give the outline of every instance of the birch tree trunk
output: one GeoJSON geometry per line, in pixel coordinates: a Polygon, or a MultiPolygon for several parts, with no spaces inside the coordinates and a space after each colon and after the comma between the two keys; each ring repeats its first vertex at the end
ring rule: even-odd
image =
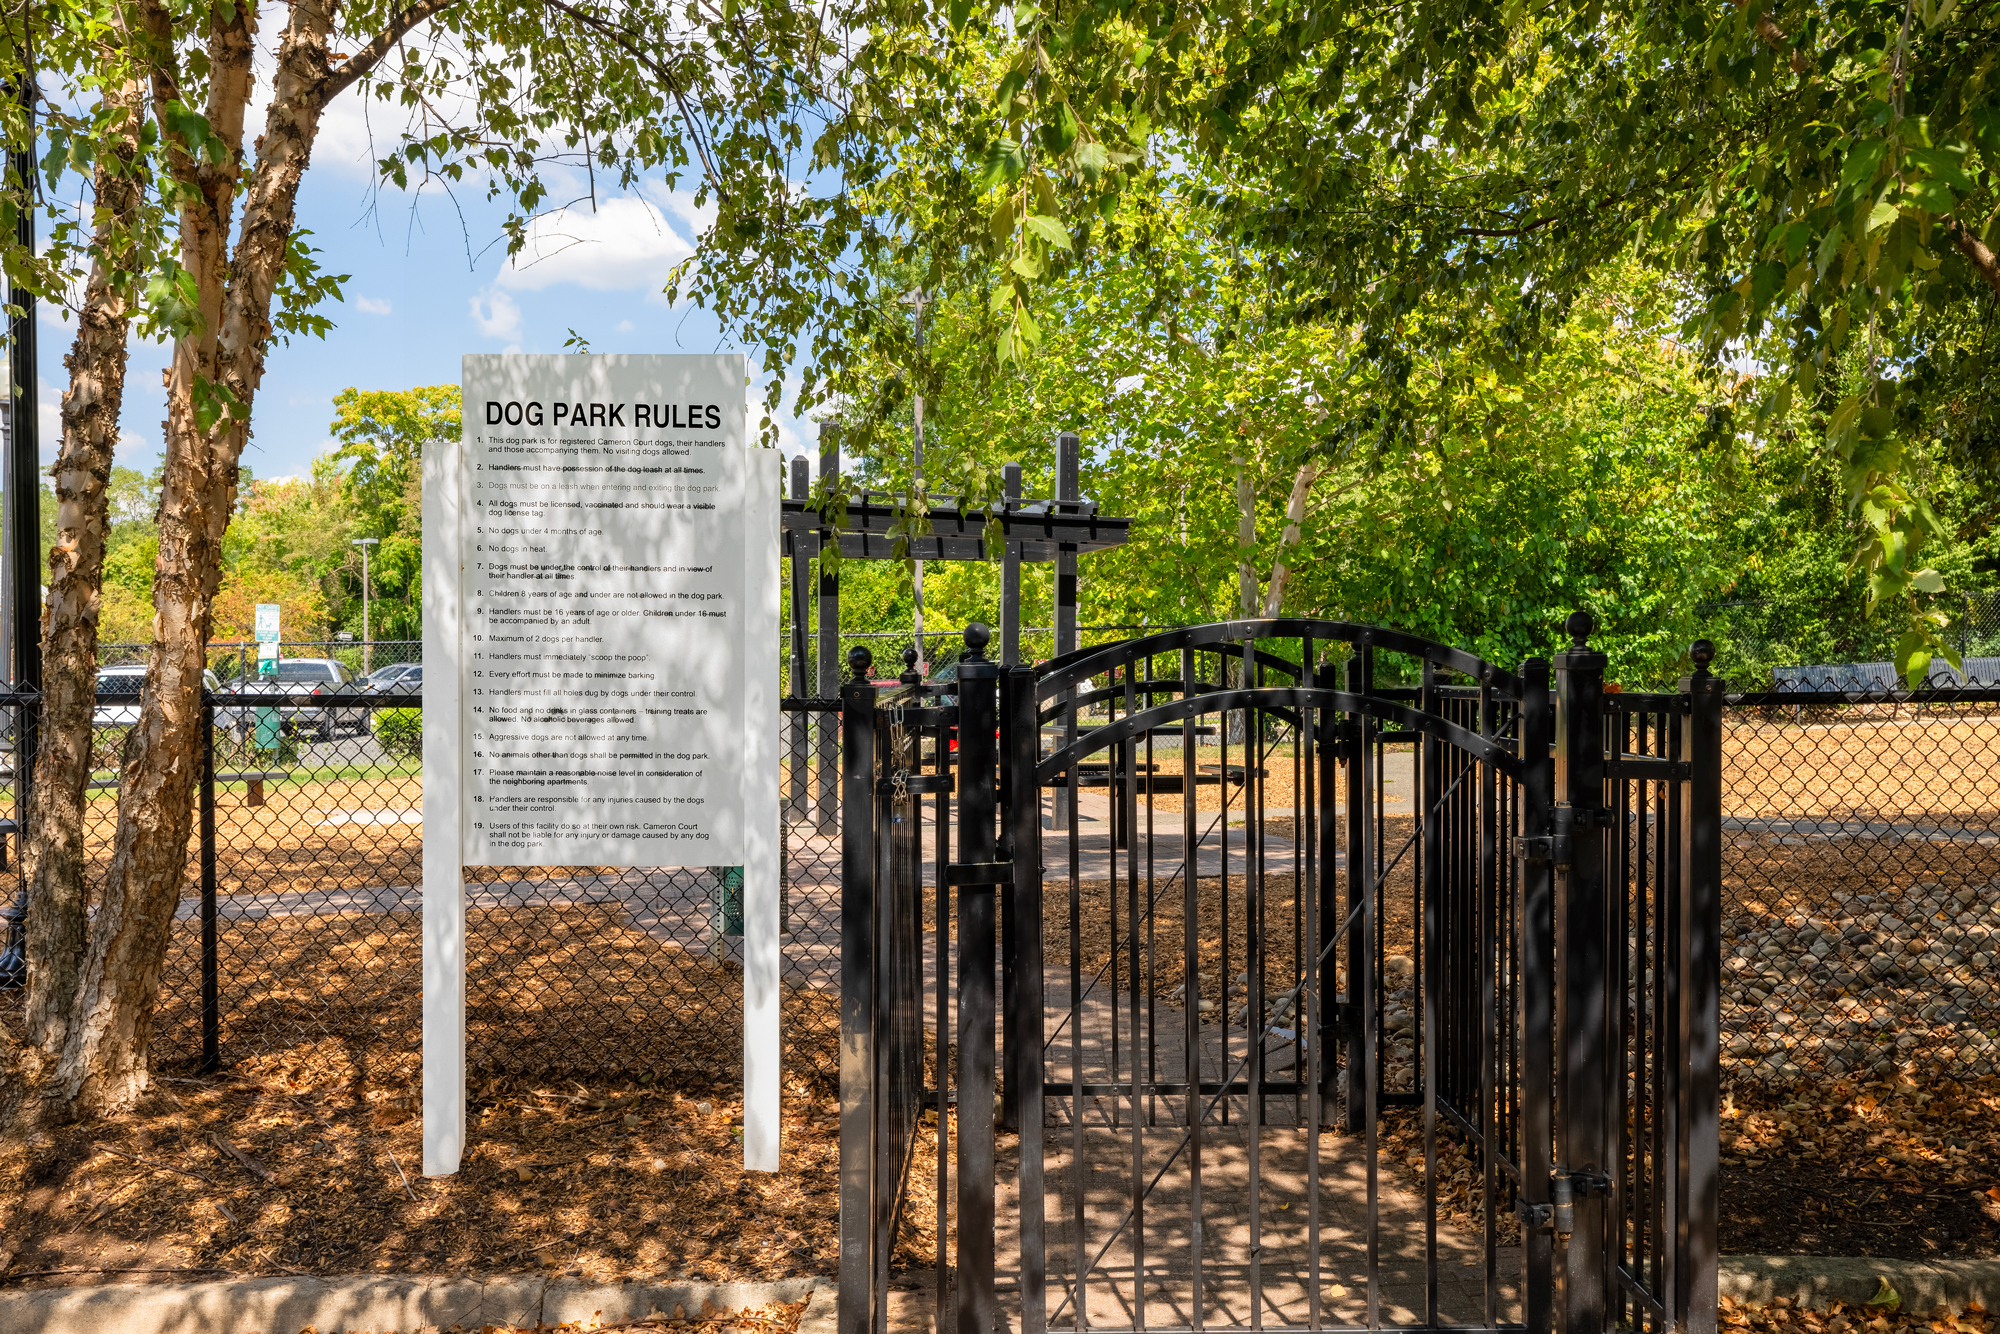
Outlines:
{"type": "MultiPolygon", "coordinates": [[[[327,39],[333,16],[329,0],[294,0],[279,48],[273,96],[245,194],[241,236],[232,255],[227,248],[249,81],[255,12],[247,3],[222,11],[210,47],[210,126],[224,138],[233,161],[217,170],[171,145],[176,174],[194,190],[181,215],[182,262],[197,282],[201,322],[177,340],[170,376],[155,588],[156,630],[137,724],[128,741],[121,771],[118,833],[66,1043],[50,1082],[49,1103],[58,1117],[112,1113],[130,1106],[147,1085],[154,1002],[185,869],[202,716],[201,687],[224,530],[235,502],[239,464],[271,329],[270,309],[294,226],[296,197],[327,98],[359,75],[352,59],[337,74],[328,68],[327,39]],[[197,403],[234,400],[222,417],[204,427],[197,403]]],[[[163,106],[174,94],[173,70],[160,66],[154,78],[154,101],[163,106]]],[[[379,37],[364,54],[379,59],[406,27],[379,37]]],[[[150,29],[166,20],[156,0],[144,10],[150,29]]],[[[434,4],[398,16],[411,23],[435,10],[434,4]]]]}
{"type": "Polygon", "coordinates": [[[144,114],[144,90],[135,80],[115,84],[104,101],[112,119],[94,170],[94,256],[67,365],[71,378],[62,406],[62,440],[54,471],[59,533],[49,556],[48,597],[44,612],[42,712],[24,855],[28,878],[27,948],[32,959],[24,1029],[27,1041],[53,1054],[62,1047],[85,953],[88,899],[83,838],[85,791],[91,769],[101,585],[108,525],[108,484],[122,405],[131,310],[129,286],[136,276],[136,227],[144,191],[135,166],[144,114]]]}
{"type": "Polygon", "coordinates": [[[1309,460],[1297,469],[1287,504],[1285,525],[1281,531],[1273,561],[1271,575],[1266,587],[1263,611],[1264,618],[1276,618],[1280,613],[1291,570],[1285,558],[1287,552],[1299,542],[1308,500],[1312,487],[1326,469],[1322,460],[1309,460]]]}
{"type": "Polygon", "coordinates": [[[1235,492],[1238,511],[1237,538],[1238,615],[1246,619],[1256,616],[1258,608],[1258,581],[1254,565],[1257,542],[1255,488],[1247,461],[1239,456],[1235,461],[1235,492]]]}

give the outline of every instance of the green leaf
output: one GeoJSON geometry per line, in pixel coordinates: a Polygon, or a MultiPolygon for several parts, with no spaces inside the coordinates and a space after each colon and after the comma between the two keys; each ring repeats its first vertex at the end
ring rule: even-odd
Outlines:
{"type": "Polygon", "coordinates": [[[982,189],[990,189],[998,185],[1018,179],[1025,169],[1026,160],[1019,141],[1003,136],[988,147],[981,165],[980,182],[982,189]]]}
{"type": "Polygon", "coordinates": [[[1864,236],[1871,234],[1900,217],[1900,211],[1893,205],[1885,201],[1876,203],[1868,213],[1863,232],[1864,236]]]}
{"type": "Polygon", "coordinates": [[[1840,181],[1842,189],[1860,189],[1872,182],[1886,146],[1885,141],[1878,138],[1860,141],[1852,147],[1843,163],[1840,181]]]}
{"type": "Polygon", "coordinates": [[[1944,591],[1944,580],[1942,574],[1934,568],[1926,568],[1915,573],[1911,578],[1911,587],[1917,591],[1928,594],[1935,594],[1944,591]]]}
{"type": "MultiPolygon", "coordinates": [[[[1920,629],[1911,629],[1899,639],[1896,652],[1897,666],[1908,689],[1921,689],[1927,680],[1934,655],[1933,638],[1920,629]]],[[[1885,1278],[1880,1278],[1880,1290],[1865,1305],[1884,1313],[1893,1313],[1901,1307],[1902,1299],[1885,1278]]]]}
{"type": "Polygon", "coordinates": [[[1101,142],[1094,140],[1079,145],[1074,156],[1079,168],[1087,180],[1095,184],[1109,164],[1109,154],[1101,142]]]}
{"type": "Polygon", "coordinates": [[[1072,241],[1069,233],[1056,219],[1042,214],[1030,214],[1025,221],[1026,228],[1032,234],[1062,250],[1067,250],[1071,247],[1072,241]]]}

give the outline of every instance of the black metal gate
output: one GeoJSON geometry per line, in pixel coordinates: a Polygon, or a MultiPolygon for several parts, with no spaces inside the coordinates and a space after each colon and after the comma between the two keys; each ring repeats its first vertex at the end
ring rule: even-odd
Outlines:
{"type": "Polygon", "coordinates": [[[962,1334],[1057,1329],[1347,1328],[1714,1329],[1721,687],[1697,644],[1695,673],[1668,695],[1608,689],[1580,613],[1567,651],[1512,672],[1410,635],[1333,621],[1252,621],[1179,629],[1006,670],[980,660],[984,631],[974,626],[953,696],[939,700],[912,677],[888,699],[861,681],[844,693],[846,841],[843,1000],[842,1334],[881,1332],[920,1112],[937,1111],[931,1230],[941,1320],[962,1334]],[[918,1003],[927,966],[937,991],[929,1026],[918,1003]],[[956,774],[957,848],[946,802],[956,774]]]}

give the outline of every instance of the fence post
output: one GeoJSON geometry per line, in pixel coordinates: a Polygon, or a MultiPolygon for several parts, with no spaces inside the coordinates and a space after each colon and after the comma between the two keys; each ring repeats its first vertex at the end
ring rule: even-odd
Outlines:
{"type": "MultiPolygon", "coordinates": [[[[782,533],[786,549],[791,558],[790,595],[788,601],[790,663],[788,674],[788,694],[796,698],[807,694],[807,639],[805,627],[805,587],[809,574],[806,534],[788,529],[782,533]]],[[[784,825],[806,818],[808,805],[808,718],[803,712],[786,715],[789,745],[784,825]]],[[[808,468],[803,454],[792,459],[788,486],[794,499],[803,499],[808,488],[808,468]]],[[[780,870],[788,876],[788,866],[780,870]]]]}
{"type": "Polygon", "coordinates": [[[201,957],[202,977],[202,1073],[208,1074],[220,1068],[219,1043],[220,1010],[219,997],[217,875],[215,822],[214,702],[204,686],[201,712],[202,750],[200,785],[201,957]]]}
{"type": "Polygon", "coordinates": [[[873,1237],[875,1016],[875,852],[876,688],[870,684],[871,652],[859,646],[848,656],[854,680],[842,688],[842,800],[840,1127],[840,1248],[837,1317],[839,1334],[872,1334],[875,1311],[873,1237]]]}
{"type": "Polygon", "coordinates": [[[1004,737],[1007,844],[1000,851],[1012,864],[1007,915],[1013,926],[1011,968],[1007,976],[1006,999],[1010,1021],[1006,1036],[1007,1086],[1013,1128],[1018,1131],[1018,1174],[1021,1323],[1020,1334],[1044,1334],[1046,1327],[1046,1255],[1044,1231],[1043,1096],[1043,945],[1038,698],[1034,669],[1016,665],[1003,676],[1004,737]]]}
{"type": "Polygon", "coordinates": [[[1558,1318],[1560,1334],[1600,1334],[1605,1327],[1609,1278],[1605,1265],[1606,1198],[1611,1177],[1609,1107],[1605,1092],[1605,1065],[1609,1059],[1607,977],[1609,968],[1603,834],[1609,813],[1604,806],[1603,654],[1586,647],[1594,618],[1579,610],[1564,622],[1572,644],[1553,658],[1556,685],[1553,836],[1569,840],[1567,864],[1555,859],[1555,924],[1557,940],[1557,1025],[1560,1036],[1560,1143],[1551,1186],[1561,1279],[1558,1318]]]}
{"type": "MultiPolygon", "coordinates": [[[[1319,1078],[1320,1121],[1310,1129],[1313,1134],[1332,1121],[1332,1109],[1339,1090],[1339,1064],[1321,1044],[1341,1032],[1341,1012],[1336,976],[1339,931],[1345,914],[1336,867],[1338,851],[1338,770],[1348,726],[1334,709],[1320,709],[1317,715],[1315,751],[1319,830],[1317,840],[1319,905],[1317,985],[1317,1009],[1311,1034],[1319,1078]]],[[[1338,669],[1331,663],[1312,667],[1312,684],[1323,689],[1339,689],[1338,669]]],[[[1196,793],[1190,766],[1184,793],[1196,793]]],[[[1193,810],[1194,797],[1189,794],[1187,808],[1193,810]]]]}
{"type": "Polygon", "coordinates": [[[958,775],[959,859],[948,876],[958,888],[958,1054],[957,1229],[955,1303],[958,1334],[993,1334],[995,1315],[995,965],[996,893],[1001,881],[996,837],[997,687],[1001,669],[983,656],[990,631],[976,622],[966,628],[958,678],[958,775]]]}
{"type": "MultiPolygon", "coordinates": [[[[1554,1044],[1553,987],[1554,951],[1552,893],[1553,870],[1547,857],[1521,858],[1521,975],[1523,1022],[1521,1093],[1522,1178],[1518,1205],[1524,1242],[1524,1311],[1527,1334],[1548,1334],[1553,1322],[1553,1236],[1550,1221],[1554,1044]]],[[[1550,662],[1532,657],[1521,665],[1519,826],[1526,838],[1546,837],[1552,817],[1550,662]]]]}
{"type": "MultiPolygon", "coordinates": [[[[1008,669],[1020,665],[1020,581],[1021,561],[1020,544],[1010,539],[1005,545],[1001,576],[1001,664],[1008,669]]],[[[1003,490],[1005,506],[1010,516],[1018,509],[1022,496],[1022,471],[1019,463],[1008,463],[1003,466],[1003,490]]]]}
{"type": "MultiPolygon", "coordinates": [[[[818,698],[832,699],[840,692],[839,667],[841,658],[839,646],[838,578],[822,557],[819,567],[817,592],[818,698]]],[[[818,715],[816,750],[818,763],[817,806],[817,827],[821,833],[830,833],[837,827],[839,810],[836,795],[838,784],[838,722],[832,713],[818,715]]],[[[838,427],[831,424],[820,425],[820,476],[830,484],[839,470],[838,427]]],[[[821,557],[830,545],[837,550],[839,535],[823,525],[818,531],[821,557]]]]}
{"type": "MultiPolygon", "coordinates": [[[[1055,572],[1054,656],[1060,656],[1078,648],[1077,613],[1077,555],[1074,544],[1059,544],[1055,572]]],[[[1078,499],[1080,487],[1080,438],[1075,432],[1064,431],[1057,436],[1056,502],[1073,502],[1078,499]]],[[[1057,790],[1053,816],[1056,828],[1066,827],[1074,786],[1072,782],[1057,790]]],[[[1077,723],[1074,710],[1066,710],[1062,716],[1064,748],[1073,745],[1077,739],[1077,723]]],[[[1064,691],[1058,701],[1067,705],[1076,692],[1064,691]]]]}
{"type": "MultiPolygon", "coordinates": [[[[1370,785],[1366,774],[1370,731],[1368,715],[1357,712],[1347,725],[1343,748],[1346,765],[1347,921],[1346,968],[1342,1033],[1345,1052],[1345,1127],[1350,1134],[1362,1130],[1367,1096],[1367,1070],[1374,1057],[1364,1046],[1364,1016],[1373,1004],[1372,994],[1364,994],[1364,981],[1371,993],[1373,970],[1364,965],[1364,955],[1373,950],[1360,909],[1373,890],[1369,863],[1370,785]]],[[[1372,694],[1372,652],[1363,636],[1356,644],[1354,656],[1347,661],[1348,692],[1359,697],[1372,694]]]]}
{"type": "Polygon", "coordinates": [[[1719,1198],[1718,1185],[1721,878],[1721,739],[1725,681],[1709,673],[1715,645],[1704,638],[1690,648],[1696,671],[1680,683],[1688,698],[1683,753],[1689,765],[1688,804],[1682,826],[1681,1003],[1680,1029],[1686,1052],[1676,1158],[1682,1178],[1677,1184],[1682,1205],[1676,1247],[1677,1302],[1685,1334],[1713,1334],[1717,1327],[1719,1198]]]}

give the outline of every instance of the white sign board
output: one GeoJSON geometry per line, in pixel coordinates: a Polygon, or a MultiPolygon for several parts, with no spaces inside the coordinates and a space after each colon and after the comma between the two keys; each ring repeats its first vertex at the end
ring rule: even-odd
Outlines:
{"type": "Polygon", "coordinates": [[[280,639],[280,621],[281,609],[279,604],[255,604],[255,638],[258,643],[277,643],[280,639]]]}
{"type": "Polygon", "coordinates": [[[751,500],[753,468],[776,476],[773,456],[744,446],[744,396],[739,358],[466,357],[465,462],[471,485],[464,581],[466,863],[482,865],[734,865],[743,861],[742,750],[750,653],[774,659],[777,639],[747,645],[745,538],[750,530],[769,548],[751,500]],[[641,382],[619,372],[630,362],[648,363],[641,382]]]}
{"type": "Polygon", "coordinates": [[[455,1171],[463,1143],[463,866],[744,867],[746,1167],[777,1168],[778,455],[747,446],[744,360],[741,356],[492,355],[464,357],[462,440],[439,446],[425,468],[425,1172],[455,1171]]]}

